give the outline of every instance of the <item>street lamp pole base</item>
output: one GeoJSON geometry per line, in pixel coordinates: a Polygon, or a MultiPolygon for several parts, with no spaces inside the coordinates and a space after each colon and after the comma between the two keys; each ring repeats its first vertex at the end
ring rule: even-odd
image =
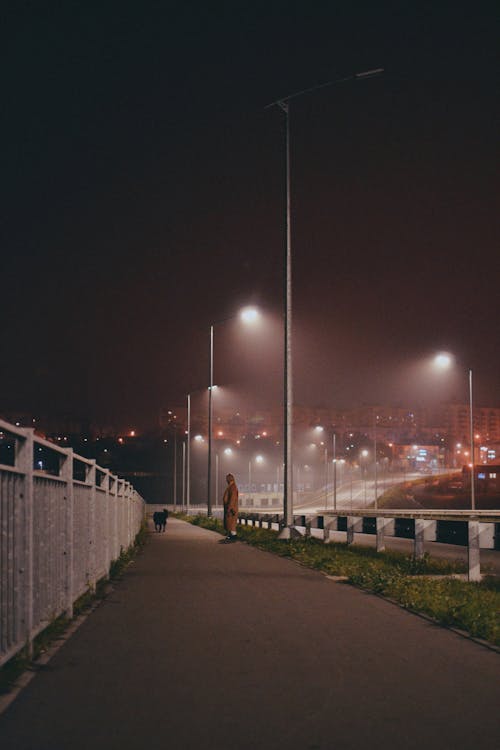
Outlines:
{"type": "Polygon", "coordinates": [[[281,530],[278,535],[278,539],[285,540],[297,539],[302,537],[302,534],[293,526],[284,526],[281,530]]]}

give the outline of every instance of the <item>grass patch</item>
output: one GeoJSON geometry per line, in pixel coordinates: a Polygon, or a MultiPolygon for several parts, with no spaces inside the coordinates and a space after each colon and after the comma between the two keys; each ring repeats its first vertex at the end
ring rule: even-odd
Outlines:
{"type": "MultiPolygon", "coordinates": [[[[280,540],[276,531],[241,525],[237,527],[239,538],[260,549],[293,559],[308,567],[335,576],[345,576],[348,583],[392,599],[409,610],[427,614],[441,624],[456,627],[500,647],[500,580],[491,576],[476,584],[450,578],[433,579],[425,576],[449,576],[467,571],[463,562],[432,558],[428,553],[419,559],[394,551],[378,552],[371,547],[349,546],[344,543],[325,543],[315,538],[303,538],[295,540],[280,540]]],[[[181,516],[186,520],[198,526],[223,533],[222,523],[216,519],[199,516],[193,517],[181,516]]]]}
{"type": "Polygon", "coordinates": [[[32,657],[30,657],[28,647],[24,648],[0,668],[0,695],[9,693],[22,673],[29,669],[33,669],[37,660],[55,641],[63,636],[71,623],[97,601],[105,598],[109,580],[118,580],[127,566],[135,557],[145,544],[148,536],[147,524],[143,523],[131,546],[128,550],[121,550],[119,558],[110,564],[109,578],[100,579],[97,583],[95,590],[89,589],[73,603],[73,619],[62,615],[52,621],[33,641],[32,657]]]}

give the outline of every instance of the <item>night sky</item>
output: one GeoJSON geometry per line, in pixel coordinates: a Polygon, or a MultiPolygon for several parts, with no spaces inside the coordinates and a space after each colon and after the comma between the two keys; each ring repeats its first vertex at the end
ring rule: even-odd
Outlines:
{"type": "Polygon", "coordinates": [[[187,392],[207,386],[209,325],[234,315],[243,304],[258,304],[264,312],[261,332],[246,332],[233,320],[216,326],[215,379],[256,406],[281,400],[283,351],[281,325],[285,225],[284,121],[281,111],[264,106],[293,92],[366,69],[384,67],[383,77],[338,85],[297,99],[291,104],[295,399],[299,404],[341,406],[382,401],[411,403],[434,387],[407,375],[439,348],[455,353],[459,375],[442,397],[467,399],[466,369],[474,368],[477,401],[500,406],[499,392],[497,162],[497,22],[492,3],[120,2],[6,3],[1,12],[1,203],[0,208],[2,365],[0,369],[0,409],[53,413],[141,428],[155,426],[160,408],[183,403],[187,392]]]}

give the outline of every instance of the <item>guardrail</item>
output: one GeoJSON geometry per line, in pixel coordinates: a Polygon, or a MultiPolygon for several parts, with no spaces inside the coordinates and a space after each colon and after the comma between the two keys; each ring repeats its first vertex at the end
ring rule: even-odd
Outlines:
{"type": "Polygon", "coordinates": [[[121,550],[130,546],[140,528],[144,512],[144,502],[131,484],[100,467],[92,460],[36,436],[32,429],[17,427],[0,420],[0,666],[26,646],[31,649],[34,638],[56,618],[64,613],[72,618],[74,602],[88,590],[94,589],[98,580],[108,575],[111,563],[119,557],[121,550]]]}
{"type": "MultiPolygon", "coordinates": [[[[352,511],[341,510],[322,514],[294,515],[294,526],[304,528],[304,536],[310,536],[313,528],[322,529],[324,542],[330,541],[332,531],[345,531],[347,544],[354,543],[355,533],[370,533],[376,535],[376,550],[382,552],[385,548],[385,538],[391,535],[414,539],[414,555],[418,558],[424,556],[424,542],[437,541],[445,542],[452,540],[446,538],[446,533],[462,534],[459,539],[468,550],[468,580],[473,581],[481,580],[480,561],[480,548],[498,549],[500,545],[500,511],[414,510],[366,510],[352,511]]],[[[238,517],[239,522],[268,528],[281,529],[284,523],[282,514],[253,513],[239,512],[238,517]]]]}

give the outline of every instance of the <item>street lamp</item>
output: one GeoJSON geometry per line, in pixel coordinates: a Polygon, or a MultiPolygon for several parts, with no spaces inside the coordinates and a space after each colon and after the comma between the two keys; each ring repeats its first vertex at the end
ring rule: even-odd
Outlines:
{"type": "Polygon", "coordinates": [[[378,507],[378,484],[377,461],[377,424],[378,416],[374,413],[374,506],[376,510],[378,507]]]}
{"type": "Polygon", "coordinates": [[[187,444],[186,467],[186,514],[189,515],[190,497],[190,469],[191,447],[191,394],[187,394],[187,444]]]}
{"type": "MultiPolygon", "coordinates": [[[[362,471],[364,479],[364,494],[365,506],[366,508],[367,502],[367,490],[366,467],[366,461],[363,467],[362,465],[362,467],[363,471],[362,471]]],[[[360,454],[361,459],[362,458],[367,459],[369,455],[369,451],[365,449],[363,449],[360,454]]]]}
{"type": "MultiPolygon", "coordinates": [[[[250,495],[252,492],[252,459],[250,458],[248,462],[248,491],[250,495]]],[[[253,459],[257,465],[262,465],[265,459],[261,454],[257,454],[254,459],[253,459]]]]}
{"type": "Polygon", "coordinates": [[[209,347],[209,388],[208,411],[208,452],[207,475],[207,516],[212,516],[212,510],[212,432],[213,410],[212,394],[215,387],[213,382],[214,378],[214,326],[231,320],[239,316],[245,324],[250,324],[254,323],[259,319],[260,315],[259,311],[255,308],[251,307],[246,307],[241,310],[239,314],[231,316],[218,321],[210,326],[209,347]]]}
{"type": "Polygon", "coordinates": [[[336,433],[334,430],[333,437],[333,499],[334,511],[338,510],[337,509],[337,469],[336,446],[336,433]]]}
{"type": "Polygon", "coordinates": [[[174,510],[176,510],[177,502],[177,443],[177,424],[174,420],[176,419],[176,415],[173,414],[172,411],[168,411],[169,418],[168,420],[168,424],[173,430],[174,441],[173,442],[173,490],[172,488],[174,510]]]}
{"type": "MultiPolygon", "coordinates": [[[[191,397],[192,393],[187,393],[187,424],[186,437],[187,447],[185,461],[185,472],[186,476],[185,483],[185,495],[186,513],[189,514],[191,494],[191,468],[190,470],[191,462],[191,397]]],[[[204,438],[200,435],[196,435],[193,439],[197,442],[202,442],[204,438]]],[[[197,392],[205,389],[197,389],[197,392]]]]}
{"type": "Polygon", "coordinates": [[[293,412],[292,350],[292,262],[291,239],[291,196],[290,173],[290,140],[289,105],[291,100],[320,89],[350,81],[373,77],[383,72],[383,68],[378,68],[334,80],[296,92],[286,97],[276,100],[265,108],[279,107],[285,115],[286,190],[286,249],[284,275],[284,421],[284,493],[283,498],[284,526],[279,537],[290,540],[293,524],[293,455],[292,446],[293,432],[292,428],[293,412]]]}
{"type": "MultiPolygon", "coordinates": [[[[468,373],[469,416],[470,446],[471,491],[471,509],[475,511],[475,441],[473,419],[473,370],[469,367],[468,373]]],[[[434,358],[434,363],[437,368],[441,370],[447,370],[453,365],[454,357],[450,354],[445,352],[437,354],[434,358]]]]}

